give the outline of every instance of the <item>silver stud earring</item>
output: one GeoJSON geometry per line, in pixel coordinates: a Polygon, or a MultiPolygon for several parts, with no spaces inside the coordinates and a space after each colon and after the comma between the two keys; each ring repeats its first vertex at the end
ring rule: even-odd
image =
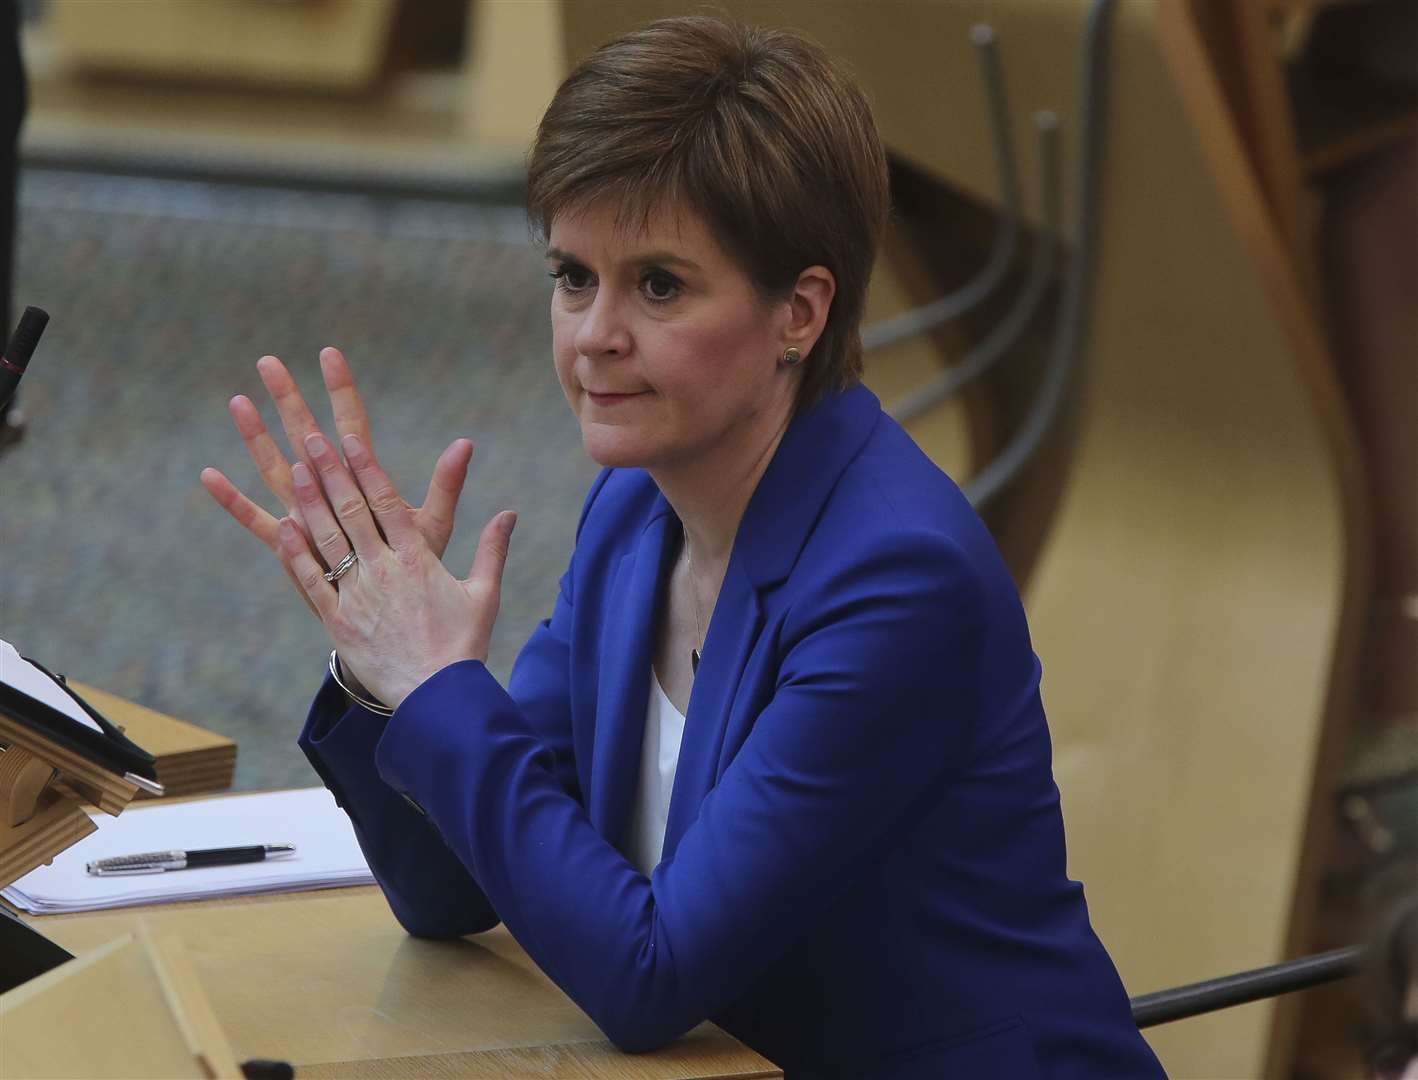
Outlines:
{"type": "Polygon", "coordinates": [[[800,363],[802,358],[800,351],[795,347],[789,347],[784,350],[781,358],[782,362],[785,366],[794,366],[800,363]]]}

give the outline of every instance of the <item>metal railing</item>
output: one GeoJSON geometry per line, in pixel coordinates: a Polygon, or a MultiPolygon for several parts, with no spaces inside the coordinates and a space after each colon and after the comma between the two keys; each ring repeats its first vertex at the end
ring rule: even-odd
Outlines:
{"type": "Polygon", "coordinates": [[[1140,1029],[1167,1023],[1315,986],[1357,974],[1362,960],[1360,947],[1352,946],[1135,997],[1131,1001],[1133,1019],[1140,1029]]]}

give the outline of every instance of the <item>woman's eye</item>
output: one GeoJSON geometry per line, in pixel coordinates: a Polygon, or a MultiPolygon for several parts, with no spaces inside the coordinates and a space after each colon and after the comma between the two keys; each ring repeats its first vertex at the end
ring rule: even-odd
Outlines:
{"type": "Polygon", "coordinates": [[[644,276],[642,280],[642,289],[647,298],[656,302],[665,302],[676,298],[679,294],[681,287],[679,280],[672,275],[662,271],[652,271],[644,276]]]}
{"type": "Polygon", "coordinates": [[[564,266],[550,272],[550,276],[556,280],[556,287],[568,292],[580,292],[591,285],[591,274],[583,268],[572,266],[564,266]]]}

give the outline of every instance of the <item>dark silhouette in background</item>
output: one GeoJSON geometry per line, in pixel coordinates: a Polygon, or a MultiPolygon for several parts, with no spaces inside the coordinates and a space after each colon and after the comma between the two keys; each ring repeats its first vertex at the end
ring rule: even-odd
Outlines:
{"type": "MultiPolygon", "coordinates": [[[[7,340],[12,329],[12,277],[13,273],[18,159],[18,136],[27,108],[27,88],[19,44],[19,12],[16,0],[0,0],[0,341],[7,340]]],[[[0,449],[19,438],[22,430],[16,408],[17,396],[0,413],[0,449]]]]}
{"type": "Polygon", "coordinates": [[[1370,886],[1368,904],[1374,911],[1368,944],[1368,999],[1371,1040],[1369,1050],[1370,1075],[1376,1080],[1418,1080],[1418,859],[1407,859],[1390,865],[1370,886]]]}

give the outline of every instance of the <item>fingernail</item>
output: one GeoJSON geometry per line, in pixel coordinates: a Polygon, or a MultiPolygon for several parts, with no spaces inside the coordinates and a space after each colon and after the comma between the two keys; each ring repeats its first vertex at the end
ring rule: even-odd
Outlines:
{"type": "Polygon", "coordinates": [[[297,487],[308,487],[312,482],[312,476],[307,466],[302,462],[297,462],[292,465],[292,478],[297,487]]]}
{"type": "Polygon", "coordinates": [[[296,535],[296,527],[290,518],[282,518],[279,524],[278,529],[281,539],[286,541],[293,540],[296,535]]]}
{"type": "Polygon", "coordinates": [[[346,458],[352,462],[363,459],[365,451],[362,443],[355,434],[347,434],[341,439],[346,458]]]}
{"type": "Polygon", "coordinates": [[[310,433],[305,439],[305,446],[312,457],[318,459],[323,457],[330,452],[329,444],[321,433],[310,433]]]}
{"type": "Polygon", "coordinates": [[[517,524],[518,516],[515,511],[509,511],[506,516],[510,518],[510,520],[506,525],[507,535],[510,537],[517,524]]]}

